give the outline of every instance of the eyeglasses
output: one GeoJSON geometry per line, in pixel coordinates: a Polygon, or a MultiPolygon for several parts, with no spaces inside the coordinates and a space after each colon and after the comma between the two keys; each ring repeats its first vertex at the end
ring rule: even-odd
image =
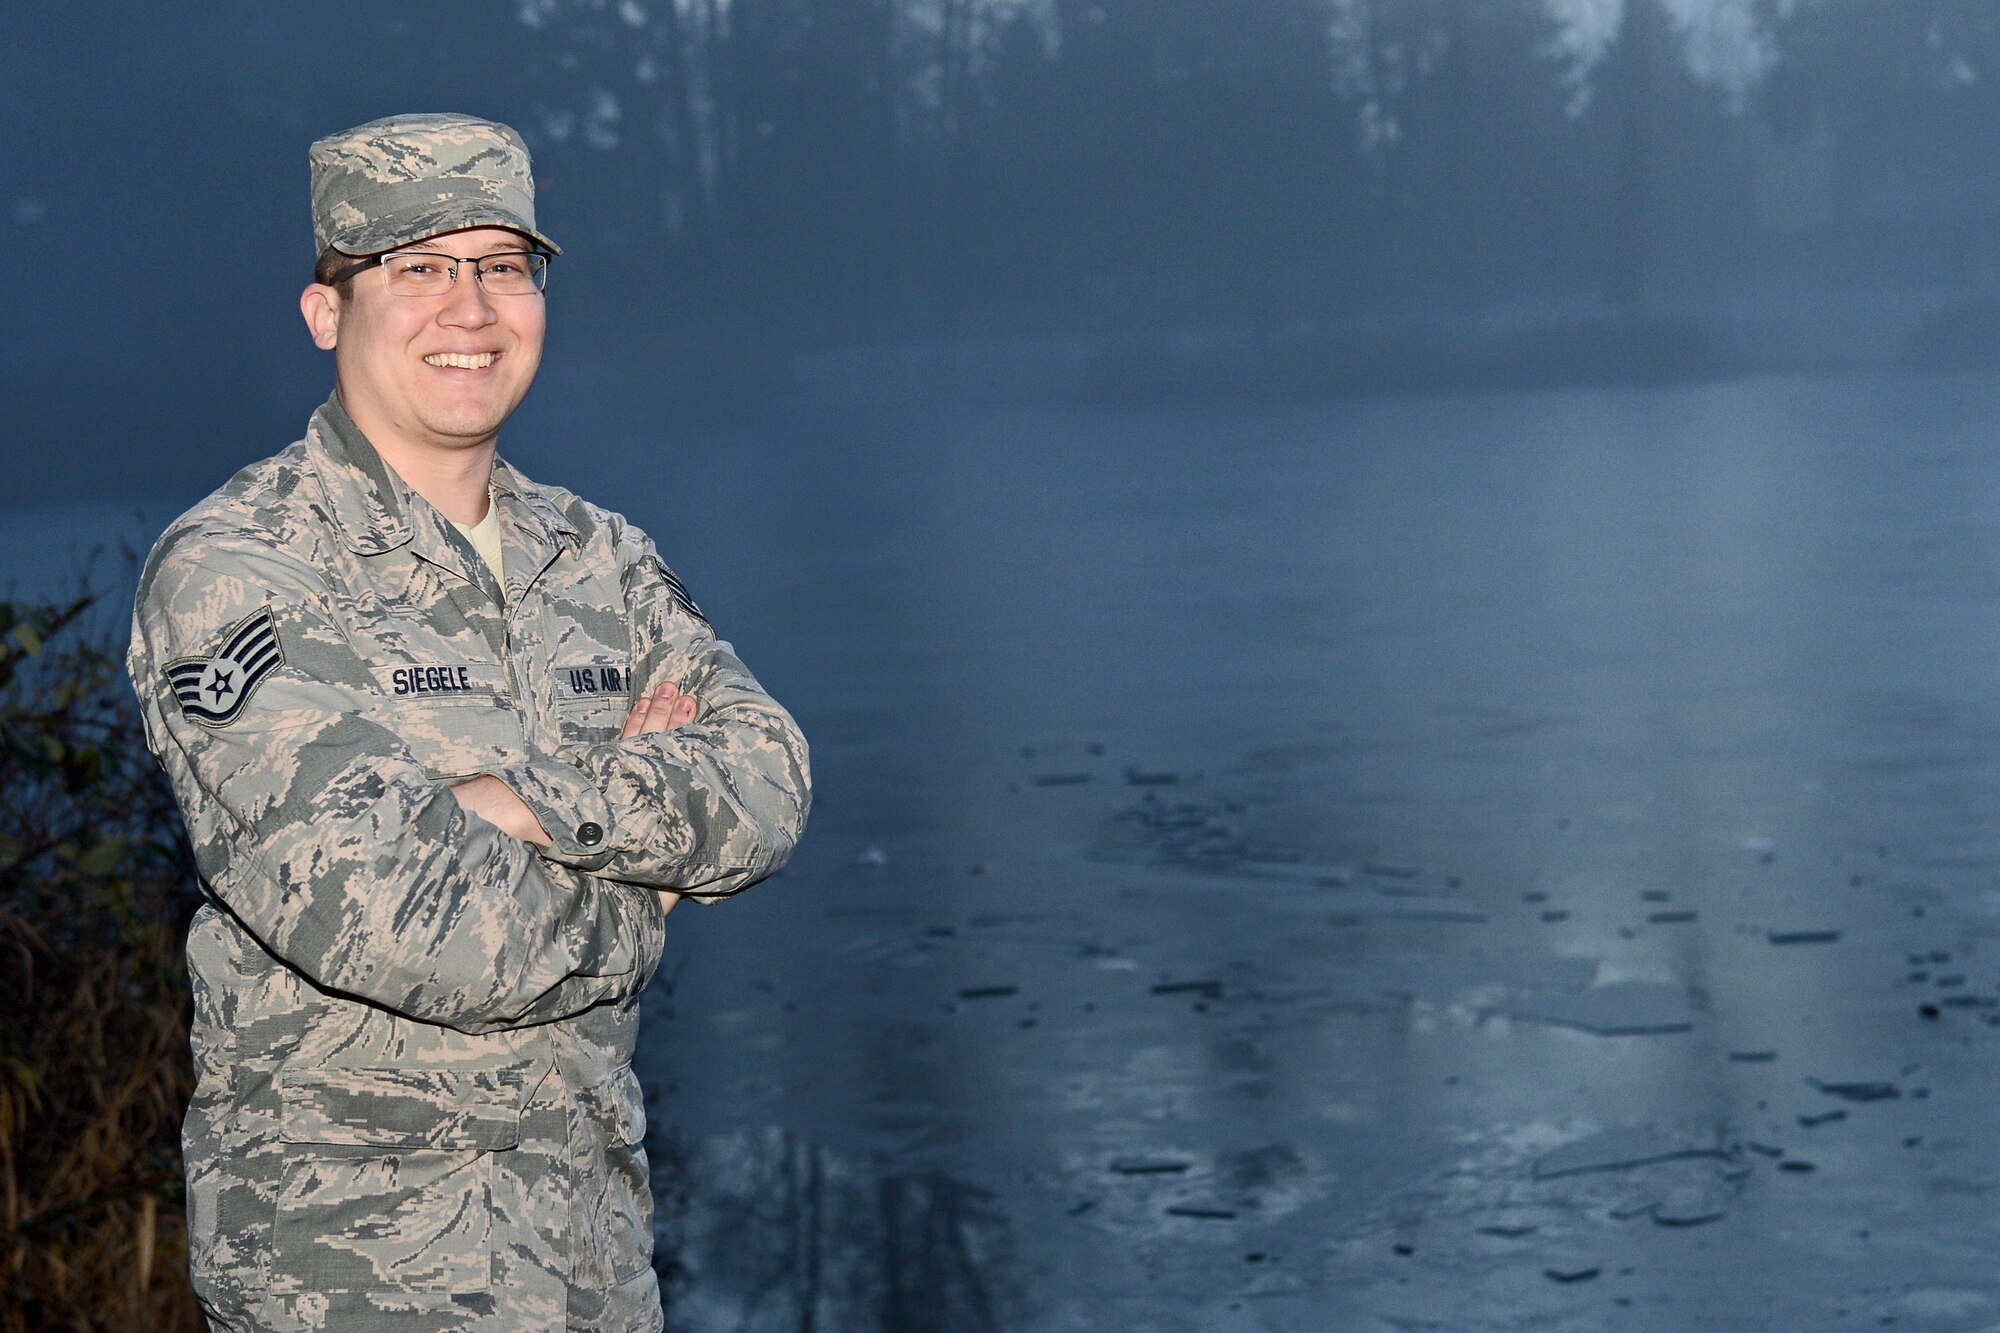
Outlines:
{"type": "Polygon", "coordinates": [[[472,265],[479,285],[488,295],[529,295],[545,290],[549,256],[540,252],[503,251],[476,258],[450,256],[423,250],[391,252],[369,258],[338,274],[333,281],[339,283],[377,265],[385,271],[387,289],[394,294],[419,297],[442,295],[453,288],[460,264],[472,265]]]}

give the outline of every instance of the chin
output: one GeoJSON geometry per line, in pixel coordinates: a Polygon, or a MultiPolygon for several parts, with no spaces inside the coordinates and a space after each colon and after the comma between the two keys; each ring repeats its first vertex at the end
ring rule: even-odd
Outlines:
{"type": "Polygon", "coordinates": [[[447,410],[426,414],[422,423],[434,435],[449,439],[461,439],[471,442],[485,439],[497,432],[511,413],[511,408],[502,411],[488,406],[476,409],[447,410]]]}

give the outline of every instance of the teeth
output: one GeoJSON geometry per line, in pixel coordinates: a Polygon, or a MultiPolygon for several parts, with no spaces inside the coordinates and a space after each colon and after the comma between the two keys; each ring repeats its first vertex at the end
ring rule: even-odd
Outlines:
{"type": "Polygon", "coordinates": [[[495,359],[495,354],[489,352],[474,354],[440,353],[427,356],[422,359],[433,366],[471,369],[482,369],[491,365],[495,359]]]}

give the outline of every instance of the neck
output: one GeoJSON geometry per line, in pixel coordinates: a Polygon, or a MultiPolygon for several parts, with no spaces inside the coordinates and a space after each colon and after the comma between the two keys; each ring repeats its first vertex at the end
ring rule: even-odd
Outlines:
{"type": "Polygon", "coordinates": [[[489,506],[489,489],[498,436],[464,444],[442,445],[413,440],[342,395],[342,406],[385,463],[409,486],[453,522],[471,526],[484,520],[489,506]]]}

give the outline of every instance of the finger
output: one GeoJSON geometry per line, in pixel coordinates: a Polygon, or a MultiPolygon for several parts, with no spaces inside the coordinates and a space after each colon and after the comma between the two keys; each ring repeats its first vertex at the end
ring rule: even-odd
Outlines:
{"type": "Polygon", "coordinates": [[[620,738],[627,738],[638,733],[649,711],[649,697],[641,697],[633,707],[626,720],[620,733],[620,738]]]}
{"type": "Polygon", "coordinates": [[[665,731],[674,725],[674,706],[655,701],[651,705],[639,730],[640,734],[649,734],[665,731]]]}
{"type": "Polygon", "coordinates": [[[675,726],[693,721],[697,711],[697,701],[693,696],[683,695],[679,700],[674,711],[675,726]]]}

